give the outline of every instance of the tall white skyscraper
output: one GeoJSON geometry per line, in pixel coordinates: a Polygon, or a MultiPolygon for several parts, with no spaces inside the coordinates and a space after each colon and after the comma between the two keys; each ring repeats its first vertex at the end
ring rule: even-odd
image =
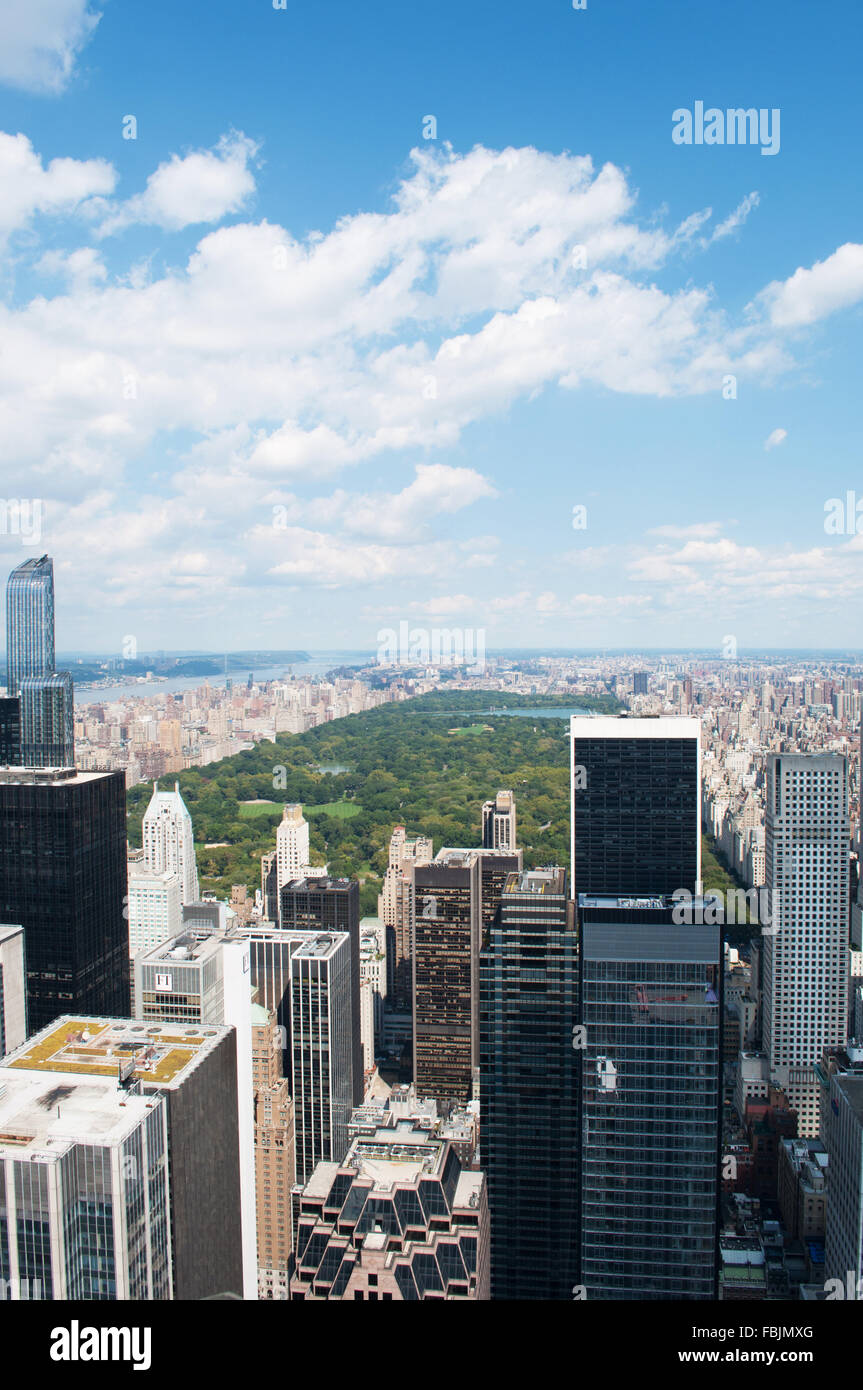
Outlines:
{"type": "Polygon", "coordinates": [[[832,754],[770,754],[767,765],[766,844],[766,885],[769,891],[772,922],[763,937],[763,1041],[772,1081],[785,1090],[792,1108],[798,1113],[798,1131],[803,1138],[819,1133],[819,1089],[815,1068],[825,1048],[845,1045],[847,1030],[849,851],[848,769],[845,757],[832,754]]]}
{"type": "Polygon", "coordinates": [[[173,792],[160,791],[156,781],[151,801],[143,818],[142,835],[145,867],[159,873],[170,872],[180,877],[183,904],[199,901],[199,890],[191,816],[181,796],[178,782],[173,792]]]}
{"type": "Polygon", "coordinates": [[[145,868],[143,864],[129,864],[128,888],[129,955],[132,959],[142,951],[149,951],[182,929],[182,884],[178,874],[170,871],[159,872],[145,868]]]}
{"type": "Polygon", "coordinates": [[[277,883],[279,891],[287,882],[302,877],[309,860],[309,825],[303,816],[302,805],[298,804],[284,805],[283,818],[277,830],[277,883]]]}
{"type": "Polygon", "coordinates": [[[482,805],[482,846],[488,848],[515,850],[516,844],[516,813],[515,798],[512,790],[499,790],[495,799],[487,801],[482,805]]]}

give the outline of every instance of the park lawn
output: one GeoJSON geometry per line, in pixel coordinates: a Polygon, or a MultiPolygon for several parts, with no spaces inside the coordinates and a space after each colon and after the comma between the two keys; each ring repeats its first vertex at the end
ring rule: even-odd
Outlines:
{"type": "MultiPolygon", "coordinates": [[[[350,819],[360,814],[362,810],[361,806],[351,801],[339,801],[313,805],[303,805],[303,815],[307,818],[323,815],[328,815],[343,819],[350,819]]],[[[284,802],[267,802],[265,803],[239,803],[239,813],[241,818],[249,818],[281,812],[284,802]]]]}

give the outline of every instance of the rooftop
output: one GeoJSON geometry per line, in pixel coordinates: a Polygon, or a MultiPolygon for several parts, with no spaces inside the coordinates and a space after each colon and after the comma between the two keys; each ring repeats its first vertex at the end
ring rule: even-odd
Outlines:
{"type": "Polygon", "coordinates": [[[168,1088],[177,1088],[189,1071],[231,1031],[228,1027],[190,1024],[158,1024],[128,1020],[90,1019],[78,1016],[65,1016],[44,1029],[6,1057],[3,1069],[117,1078],[120,1067],[136,1060],[129,1074],[149,1085],[160,1084],[168,1088]]]}
{"type": "Polygon", "coordinates": [[[0,1158],[31,1159],[58,1157],[76,1142],[104,1145],[116,1145],[122,1142],[148,1112],[160,1103],[158,1097],[133,1094],[121,1089],[115,1081],[69,1080],[69,1084],[58,1085],[55,1076],[40,1076],[32,1072],[17,1074],[0,1067],[0,1158]]]}

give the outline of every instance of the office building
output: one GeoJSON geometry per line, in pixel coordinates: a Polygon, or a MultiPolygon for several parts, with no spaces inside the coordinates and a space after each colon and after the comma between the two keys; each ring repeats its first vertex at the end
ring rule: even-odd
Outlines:
{"type": "Polygon", "coordinates": [[[141,863],[129,863],[128,868],[128,925],[130,958],[151,950],[181,931],[183,924],[182,886],[179,875],[170,871],[160,872],[148,869],[141,863]]]}
{"type": "Polygon", "coordinates": [[[580,1016],[582,1031],[580,1278],[587,1300],[710,1300],[716,1297],[715,1279],[721,1104],[720,1028],[722,981],[721,926],[699,923],[698,902],[689,919],[679,924],[670,898],[579,896],[580,1016]]]}
{"type": "Polygon", "coordinates": [[[160,791],[156,781],[151,800],[144,815],[142,825],[142,839],[145,866],[153,872],[161,873],[168,872],[176,874],[180,878],[182,903],[196,903],[199,898],[199,892],[192,821],[190,814],[181,796],[178,781],[173,792],[160,791]]]}
{"type": "MultiPolygon", "coordinates": [[[[52,1297],[123,1297],[123,1260],[132,1266],[129,1288],[142,1289],[144,1279],[153,1280],[154,1296],[193,1301],[225,1294],[243,1296],[243,1278],[237,1092],[237,1051],[233,1028],[209,1024],[159,1024],[87,1016],[59,1018],[6,1058],[0,1070],[0,1109],[21,1078],[44,1088],[30,1106],[18,1138],[32,1135],[33,1161],[40,1164],[52,1150],[39,1139],[73,1140],[81,1149],[67,1175],[40,1178],[28,1189],[29,1214],[18,1242],[19,1278],[36,1277],[48,1265],[47,1252],[37,1237],[54,1199],[58,1232],[77,1222],[82,1269],[77,1287],[91,1292],[74,1292],[60,1260],[51,1262],[60,1276],[52,1297]],[[111,1157],[97,1164],[91,1149],[105,1143],[115,1109],[133,1119],[140,1107],[161,1099],[166,1113],[168,1248],[159,1233],[166,1151],[158,1146],[158,1125],[139,1140],[121,1127],[116,1137],[121,1146],[121,1174],[135,1182],[117,1185],[111,1157]],[[126,1209],[116,1219],[130,1223],[130,1247],[110,1243],[109,1226],[113,1203],[126,1209]],[[38,1266],[21,1267],[21,1250],[36,1247],[38,1266]],[[40,1133],[37,1124],[40,1109],[44,1126],[53,1115],[51,1133],[40,1133]],[[170,1256],[170,1294],[165,1290],[165,1261],[170,1256]],[[144,1252],[148,1229],[157,1245],[144,1252]],[[113,1278],[117,1293],[105,1292],[113,1278]]],[[[16,1138],[7,1161],[6,1193],[11,1192],[10,1167],[18,1157],[16,1138]]],[[[5,1136],[16,1132],[4,1121],[0,1126],[5,1136]]],[[[21,1193],[13,1166],[14,1192],[21,1193]]],[[[135,1291],[130,1297],[150,1297],[135,1291]]]]}
{"type": "Polygon", "coordinates": [[[637,695],[641,694],[648,695],[648,689],[649,673],[641,671],[633,673],[633,694],[637,695]]]}
{"type": "Polygon", "coordinates": [[[239,933],[214,934],[208,929],[198,933],[185,927],[180,933],[136,957],[133,963],[135,1016],[147,1024],[156,1020],[183,1030],[186,1023],[228,1025],[234,1032],[237,1058],[236,1079],[237,1083],[236,1106],[239,1145],[244,1278],[244,1296],[249,1299],[257,1298],[257,1246],[255,1224],[254,1121],[252,1046],[252,994],[249,944],[239,933]]]}
{"type": "Polygon", "coordinates": [[[482,824],[481,841],[483,847],[488,848],[514,851],[517,845],[516,830],[516,813],[515,798],[512,790],[499,790],[495,799],[484,802],[482,808],[482,824]]]}
{"type": "Polygon", "coordinates": [[[571,780],[572,888],[574,895],[670,895],[683,888],[694,895],[700,891],[701,865],[700,723],[697,719],[670,717],[627,718],[574,716],[571,721],[571,780]]]}
{"type": "Polygon", "coordinates": [[[363,1097],[363,1068],[360,1023],[360,940],[359,885],[356,879],[343,879],[326,876],[307,876],[288,881],[280,888],[280,926],[283,931],[347,932],[350,940],[352,1066],[353,1070],[352,1096],[354,1104],[361,1104],[363,1097]]]}
{"type": "Polygon", "coordinates": [[[318,1162],[330,1162],[346,1149],[347,1125],[353,1105],[353,1059],[351,977],[351,941],[347,931],[311,935],[291,952],[291,1091],[294,1103],[297,1182],[306,1183],[318,1162]]]}
{"type": "Polygon", "coordinates": [[[844,757],[832,754],[780,754],[768,755],[765,825],[767,886],[774,918],[770,932],[763,936],[762,1010],[763,1014],[763,1048],[767,1055],[771,1082],[786,1092],[791,1108],[797,1112],[800,1138],[818,1134],[819,1087],[815,1070],[825,1049],[845,1045],[848,1007],[849,821],[847,764],[844,757]]]}
{"type": "Polygon", "coordinates": [[[412,1005],[412,948],[414,925],[414,893],[413,868],[418,864],[430,863],[433,858],[433,844],[430,837],[420,836],[408,840],[404,825],[396,825],[390,839],[388,864],[379,898],[379,915],[385,927],[388,964],[388,993],[392,1007],[399,1012],[410,1012],[412,1005]]]}
{"type": "Polygon", "coordinates": [[[23,929],[19,925],[0,925],[0,1059],[23,1043],[27,1035],[26,992],[26,977],[23,929]]]}
{"type": "Polygon", "coordinates": [[[23,926],[27,969],[28,1020],[31,1030],[39,1029],[70,1010],[106,1016],[128,1016],[131,1007],[126,909],[126,829],[125,782],[122,772],[51,771],[19,768],[0,770],[0,920],[23,926]]]}
{"type": "Polygon", "coordinates": [[[402,1301],[484,1300],[489,1298],[489,1219],[485,1177],[481,1171],[464,1169],[450,1141],[439,1138],[426,1127],[404,1118],[355,1135],[342,1162],[320,1163],[295,1199],[297,1214],[296,1268],[290,1284],[294,1300],[402,1301]]]}
{"type": "MultiPolygon", "coordinates": [[[[47,555],[36,559],[29,559],[12,571],[7,582],[7,696],[19,699],[20,756],[8,760],[31,767],[74,768],[74,715],[72,678],[70,672],[55,672],[55,639],[53,562],[47,555]]],[[[15,740],[8,724],[15,714],[7,709],[5,741],[15,740]]]]}
{"type": "Polygon", "coordinates": [[[292,1243],[291,1194],[295,1181],[294,1109],[289,1084],[282,1073],[282,1046],[280,1029],[274,1012],[254,1003],[252,1007],[252,1047],[255,1124],[254,1131],[258,1261],[258,1295],[260,1299],[287,1300],[292,1243]]]}
{"type": "Polygon", "coordinates": [[[361,1004],[360,1011],[364,1077],[374,1072],[376,1052],[383,1036],[384,1003],[387,996],[387,965],[384,926],[378,918],[362,918],[360,924],[360,972],[361,1004]]]}
{"type": "Polygon", "coordinates": [[[303,816],[302,804],[290,804],[284,806],[282,819],[277,830],[276,867],[278,890],[292,880],[301,878],[309,861],[310,840],[308,823],[303,816]]]}
{"type": "Polygon", "coordinates": [[[442,1107],[465,1103],[472,1098],[474,1070],[479,1066],[479,955],[481,924],[481,860],[477,850],[441,850],[434,863],[415,866],[415,932],[413,966],[413,1042],[414,1078],[419,1094],[434,1097],[442,1107]]]}
{"type": "Polygon", "coordinates": [[[264,920],[274,923],[278,923],[279,906],[278,891],[278,876],[277,855],[275,851],[261,855],[261,912],[264,920]]]}
{"type": "Polygon", "coordinates": [[[172,1298],[171,1197],[167,1162],[167,1104],[161,1096],[140,1094],[137,1087],[123,1088],[113,1078],[0,1068],[0,1194],[0,1275],[12,1300],[166,1300],[172,1298]]]}
{"type": "Polygon", "coordinates": [[[578,1186],[580,1053],[577,1049],[577,942],[573,904],[567,900],[566,872],[561,867],[510,873],[495,922],[484,936],[480,960],[480,1091],[482,1110],[482,1162],[488,1181],[491,1228],[491,1290],[493,1299],[570,1300],[578,1278],[578,1186]]]}

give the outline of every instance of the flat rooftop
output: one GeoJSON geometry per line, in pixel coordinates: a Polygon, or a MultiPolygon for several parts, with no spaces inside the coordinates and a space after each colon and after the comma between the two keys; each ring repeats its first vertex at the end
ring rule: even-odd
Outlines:
{"type": "Polygon", "coordinates": [[[173,965],[197,962],[219,952],[226,935],[210,932],[202,933],[186,930],[160,943],[142,956],[141,963],[152,964],[169,963],[173,965]]]}
{"type": "Polygon", "coordinates": [[[292,953],[292,959],[330,959],[344,942],[350,940],[348,932],[333,931],[316,933],[313,938],[303,941],[292,953]]]}
{"type": "Polygon", "coordinates": [[[858,1121],[863,1122],[863,1075],[842,1074],[832,1077],[837,1087],[847,1100],[854,1116],[858,1121]]]}
{"type": "Polygon", "coordinates": [[[3,1066],[0,1070],[0,1158],[33,1159],[59,1156],[75,1143],[119,1145],[159,1101],[158,1097],[132,1094],[121,1089],[116,1081],[70,1078],[60,1085],[55,1075],[43,1076],[30,1072],[17,1074],[3,1066]]]}
{"type": "Polygon", "coordinates": [[[504,892],[508,894],[563,894],[565,879],[565,869],[556,867],[544,869],[535,869],[512,872],[507,876],[504,892]]]}
{"type": "Polygon", "coordinates": [[[118,1078],[120,1067],[135,1062],[129,1073],[146,1084],[177,1088],[195,1065],[232,1031],[228,1026],[156,1023],[141,1021],[64,1016],[38,1033],[7,1056],[3,1068],[42,1073],[118,1078]]]}

